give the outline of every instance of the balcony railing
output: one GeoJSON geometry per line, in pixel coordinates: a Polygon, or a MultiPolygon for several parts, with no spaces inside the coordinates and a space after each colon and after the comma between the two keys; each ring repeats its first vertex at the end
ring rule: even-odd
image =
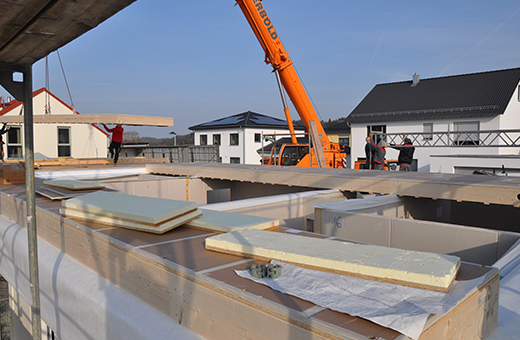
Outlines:
{"type": "Polygon", "coordinates": [[[412,142],[413,146],[420,147],[520,147],[520,130],[481,130],[477,131],[457,131],[439,132],[401,133],[373,133],[379,138],[383,138],[387,144],[403,144],[404,138],[409,138],[412,142]]]}

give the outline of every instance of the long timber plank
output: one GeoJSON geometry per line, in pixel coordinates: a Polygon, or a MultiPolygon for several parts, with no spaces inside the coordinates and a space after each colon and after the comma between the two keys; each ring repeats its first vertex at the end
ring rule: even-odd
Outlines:
{"type": "MultiPolygon", "coordinates": [[[[164,117],[142,116],[118,114],[78,114],[74,115],[70,114],[50,115],[33,115],[33,122],[36,124],[115,124],[139,126],[151,126],[168,127],[173,126],[173,118],[164,117]]],[[[23,116],[0,116],[0,123],[23,124],[23,116]]]]}
{"type": "Polygon", "coordinates": [[[365,170],[289,167],[209,163],[177,163],[173,164],[146,164],[146,170],[150,173],[185,176],[256,183],[285,185],[324,189],[337,189],[345,191],[374,193],[426,198],[474,202],[490,204],[510,205],[520,207],[520,178],[512,177],[503,177],[413,172],[400,172],[365,170]]]}

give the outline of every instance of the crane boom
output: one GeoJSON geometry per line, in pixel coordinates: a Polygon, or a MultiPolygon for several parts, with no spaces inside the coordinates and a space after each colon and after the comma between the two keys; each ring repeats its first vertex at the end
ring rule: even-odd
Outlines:
{"type": "Polygon", "coordinates": [[[266,64],[271,64],[274,69],[278,71],[282,84],[298,113],[305,127],[306,131],[309,131],[309,121],[315,121],[317,126],[318,133],[322,136],[325,149],[330,145],[330,141],[325,132],[310,100],[294,68],[293,63],[290,59],[288,53],[285,49],[275,29],[260,0],[236,0],[258,40],[260,44],[265,52],[265,60],[266,64]]]}

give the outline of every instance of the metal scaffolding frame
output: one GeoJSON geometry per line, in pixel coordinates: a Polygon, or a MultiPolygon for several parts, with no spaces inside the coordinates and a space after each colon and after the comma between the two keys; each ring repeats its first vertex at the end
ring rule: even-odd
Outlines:
{"type": "Polygon", "coordinates": [[[520,147],[520,130],[515,130],[489,130],[467,131],[424,132],[414,133],[384,133],[374,132],[374,135],[378,136],[383,139],[386,143],[391,145],[398,144],[402,144],[405,138],[409,138],[415,147],[520,147]]]}
{"type": "Polygon", "coordinates": [[[41,323],[40,300],[39,277],[38,262],[37,239],[35,187],[34,178],[34,138],[33,115],[33,94],[32,65],[27,65],[23,66],[0,63],[0,85],[2,86],[19,101],[23,101],[24,105],[24,147],[26,194],[26,208],[28,239],[30,280],[31,288],[31,297],[32,301],[31,306],[32,334],[34,340],[41,340],[41,323]],[[17,73],[22,75],[22,81],[15,81],[14,78],[17,73]]]}

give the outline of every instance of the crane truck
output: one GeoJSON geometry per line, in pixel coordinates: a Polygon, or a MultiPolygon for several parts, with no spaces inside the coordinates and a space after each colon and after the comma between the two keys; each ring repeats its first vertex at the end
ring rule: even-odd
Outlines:
{"type": "Polygon", "coordinates": [[[289,166],[344,168],[346,157],[339,144],[330,141],[299,78],[291,60],[280,39],[277,32],[264,7],[261,0],[236,0],[265,53],[265,63],[270,64],[276,77],[282,98],[283,107],[291,137],[291,143],[279,145],[275,143],[272,149],[270,158],[263,164],[278,165],[291,165],[289,166]],[[309,143],[298,143],[291,117],[285,96],[284,89],[291,100],[302,121],[309,138],[309,143]]]}

